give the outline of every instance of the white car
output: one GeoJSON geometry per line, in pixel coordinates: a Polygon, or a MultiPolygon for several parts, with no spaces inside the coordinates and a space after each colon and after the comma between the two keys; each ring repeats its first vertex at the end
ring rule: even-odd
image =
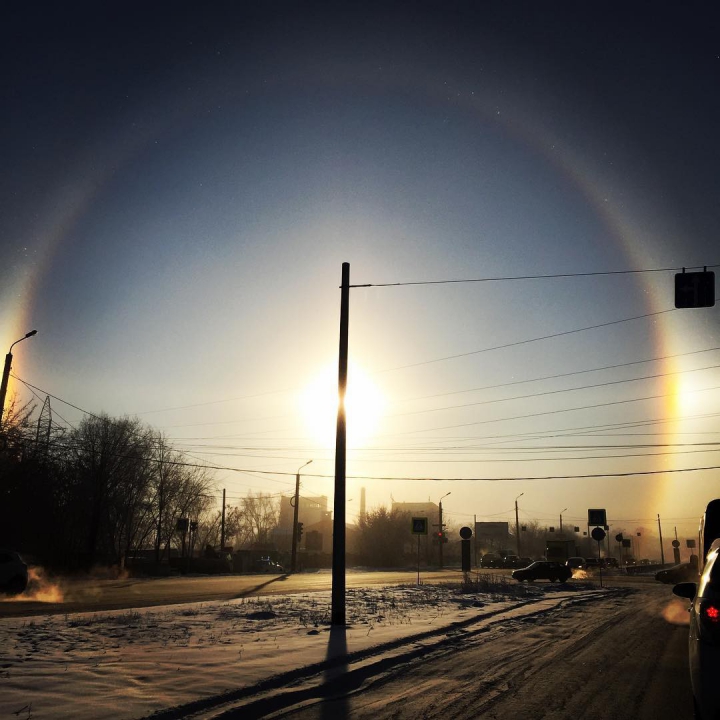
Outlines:
{"type": "Polygon", "coordinates": [[[678,596],[692,600],[690,611],[689,650],[689,662],[696,717],[702,720],[714,720],[720,717],[720,694],[717,689],[717,681],[720,674],[720,559],[720,539],[713,542],[708,553],[706,563],[698,582],[683,582],[674,586],[673,591],[678,596]]]}
{"type": "Polygon", "coordinates": [[[28,573],[27,566],[17,552],[10,550],[0,549],[0,592],[8,593],[13,595],[20,594],[25,591],[28,583],[28,573]]]}

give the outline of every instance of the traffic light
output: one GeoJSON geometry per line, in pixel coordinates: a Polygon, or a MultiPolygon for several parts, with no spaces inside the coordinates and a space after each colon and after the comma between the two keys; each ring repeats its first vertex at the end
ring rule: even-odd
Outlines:
{"type": "Polygon", "coordinates": [[[303,534],[303,523],[298,521],[297,526],[297,537],[298,543],[301,539],[303,534]]]}

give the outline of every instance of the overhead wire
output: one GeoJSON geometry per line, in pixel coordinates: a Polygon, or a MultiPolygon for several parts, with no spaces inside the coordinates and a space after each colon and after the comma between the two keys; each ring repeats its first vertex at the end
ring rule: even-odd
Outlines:
{"type": "Polygon", "coordinates": [[[628,275],[649,273],[672,272],[691,270],[696,270],[720,267],[720,265],[705,265],[701,266],[672,267],[610,271],[598,271],[578,273],[564,273],[512,276],[500,276],[464,279],[447,279],[423,281],[412,281],[389,283],[378,283],[350,284],[350,288],[392,287],[449,284],[496,282],[549,279],[628,275]]]}

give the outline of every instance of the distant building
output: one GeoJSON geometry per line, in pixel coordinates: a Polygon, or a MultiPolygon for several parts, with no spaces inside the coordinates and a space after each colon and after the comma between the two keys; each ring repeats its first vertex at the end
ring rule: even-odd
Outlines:
{"type": "MultiPolygon", "coordinates": [[[[428,519],[428,535],[421,539],[421,545],[423,558],[426,565],[430,565],[433,561],[433,556],[437,553],[437,549],[433,543],[433,537],[437,543],[436,533],[438,532],[439,514],[439,508],[438,504],[431,502],[396,502],[392,501],[391,510],[407,514],[411,517],[423,517],[428,519]]],[[[407,550],[410,551],[416,546],[417,541],[416,536],[411,536],[411,541],[409,542],[407,550]]]]}
{"type": "MultiPolygon", "coordinates": [[[[332,514],[328,509],[328,500],[327,496],[311,497],[305,497],[301,495],[299,499],[298,514],[298,522],[303,523],[303,536],[299,544],[300,548],[304,548],[308,538],[308,533],[313,533],[310,541],[313,548],[321,547],[323,551],[328,552],[332,547],[331,518],[332,514]]],[[[282,550],[289,551],[292,544],[294,513],[294,506],[290,503],[294,501],[294,495],[281,497],[279,521],[277,527],[272,534],[272,538],[277,548],[282,550]]]]}
{"type": "Polygon", "coordinates": [[[431,529],[433,524],[437,524],[439,520],[439,507],[436,503],[428,502],[392,502],[391,510],[409,514],[415,517],[427,517],[431,529]]]}

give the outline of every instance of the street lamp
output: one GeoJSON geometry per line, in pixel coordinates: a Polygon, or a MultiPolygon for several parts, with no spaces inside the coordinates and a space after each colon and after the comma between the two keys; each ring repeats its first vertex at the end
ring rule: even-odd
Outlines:
{"type": "Polygon", "coordinates": [[[439,569],[443,569],[443,545],[444,541],[443,522],[443,517],[442,500],[451,494],[451,492],[448,492],[440,498],[439,503],[439,530],[438,534],[439,546],[439,569]]]}
{"type": "Polygon", "coordinates": [[[299,503],[300,471],[312,462],[311,459],[299,468],[296,474],[296,484],[294,500],[294,513],[292,539],[291,560],[291,571],[292,573],[296,572],[297,552],[298,519],[299,503]]]}
{"type": "Polygon", "coordinates": [[[33,336],[37,334],[37,330],[32,330],[23,337],[11,344],[10,348],[6,356],[2,380],[0,387],[0,423],[1,425],[6,396],[12,360],[12,347],[23,340],[33,336]]]}
{"type": "Polygon", "coordinates": [[[562,513],[566,511],[569,508],[564,508],[560,513],[560,522],[559,526],[560,530],[560,534],[562,534],[563,530],[563,524],[562,517],[562,513]]]}
{"type": "Polygon", "coordinates": [[[516,539],[517,553],[519,557],[521,553],[520,548],[519,516],[518,513],[518,499],[524,495],[524,492],[516,497],[515,502],[516,529],[516,539]]]}

